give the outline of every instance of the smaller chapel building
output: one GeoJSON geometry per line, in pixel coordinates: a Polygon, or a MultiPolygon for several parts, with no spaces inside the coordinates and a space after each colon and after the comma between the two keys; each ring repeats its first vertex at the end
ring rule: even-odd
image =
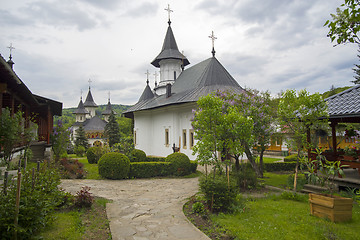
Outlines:
{"type": "MultiPolygon", "coordinates": [[[[195,144],[194,131],[191,124],[193,116],[193,109],[197,108],[197,102],[200,97],[218,91],[231,91],[235,93],[240,94],[245,91],[220,63],[215,56],[215,51],[213,46],[211,57],[186,69],[184,68],[191,63],[178,49],[171,26],[170,15],[169,17],[168,26],[162,48],[159,54],[151,63],[154,67],[160,68],[160,82],[152,89],[150,88],[148,78],[145,89],[136,104],[124,112],[124,116],[134,120],[134,140],[135,148],[143,150],[148,155],[164,157],[176,151],[184,153],[192,160],[196,158],[193,154],[192,148],[195,144]]],[[[212,40],[216,39],[212,33],[212,40]]]]}
{"type": "Polygon", "coordinates": [[[72,127],[72,140],[74,144],[77,134],[76,133],[80,126],[82,126],[84,130],[89,143],[89,147],[96,146],[102,146],[107,145],[107,141],[104,135],[105,127],[109,119],[111,112],[116,113],[112,110],[112,106],[110,102],[110,98],[108,99],[108,103],[105,110],[101,114],[104,119],[102,119],[96,115],[96,110],[98,107],[93,98],[91,91],[90,86],[88,92],[85,102],[83,102],[81,96],[78,106],[73,113],[76,115],[76,120],[72,127]]]}

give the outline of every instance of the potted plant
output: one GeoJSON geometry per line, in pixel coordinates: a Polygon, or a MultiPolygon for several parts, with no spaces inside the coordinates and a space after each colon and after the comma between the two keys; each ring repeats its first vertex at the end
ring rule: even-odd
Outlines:
{"type": "Polygon", "coordinates": [[[343,166],[340,161],[330,161],[320,154],[322,153],[321,149],[316,149],[315,153],[316,153],[317,158],[308,162],[307,166],[309,170],[308,175],[310,181],[320,183],[321,185],[326,187],[329,194],[320,194],[310,193],[309,195],[310,209],[311,215],[327,218],[334,222],[339,222],[351,220],[352,216],[352,210],[353,200],[350,198],[346,198],[338,196],[333,195],[335,187],[334,180],[337,175],[344,176],[344,173],[341,167],[345,167],[343,166]]]}

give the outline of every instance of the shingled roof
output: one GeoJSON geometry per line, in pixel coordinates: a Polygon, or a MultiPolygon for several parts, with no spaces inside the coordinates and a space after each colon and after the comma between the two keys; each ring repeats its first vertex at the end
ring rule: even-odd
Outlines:
{"type": "Polygon", "coordinates": [[[160,67],[159,62],[164,59],[178,59],[183,61],[183,66],[185,66],[189,64],[190,63],[186,57],[183,54],[179,52],[175,38],[171,27],[169,22],[169,25],[167,31],[160,54],[151,62],[152,65],[156,67],[160,67]]]}
{"type": "Polygon", "coordinates": [[[85,101],[84,104],[85,107],[97,107],[97,106],[93,99],[90,88],[89,86],[89,90],[85,101]]]}
{"type": "Polygon", "coordinates": [[[102,115],[110,115],[112,111],[115,115],[116,113],[116,112],[112,110],[112,106],[110,102],[110,98],[108,101],[108,103],[105,110],[102,112],[102,115]]]}
{"type": "Polygon", "coordinates": [[[133,112],[156,108],[169,105],[192,102],[196,102],[201,97],[209,94],[218,90],[224,91],[228,90],[239,94],[245,91],[227,71],[215,57],[212,57],[191,67],[183,71],[179,76],[173,85],[171,90],[172,94],[170,97],[166,97],[166,94],[147,99],[141,99],[133,106],[123,113],[129,118],[133,112]]]}
{"type": "Polygon", "coordinates": [[[74,110],[73,114],[88,114],[89,112],[85,109],[82,99],[80,99],[80,101],[78,105],[77,109],[74,110]]]}
{"type": "Polygon", "coordinates": [[[328,105],[329,118],[333,118],[354,117],[360,117],[360,85],[357,85],[353,87],[342,92],[332,96],[325,99],[328,105]]]}
{"type": "Polygon", "coordinates": [[[141,96],[140,97],[138,102],[139,102],[150,99],[154,97],[154,93],[151,90],[148,84],[148,82],[141,96]]]}

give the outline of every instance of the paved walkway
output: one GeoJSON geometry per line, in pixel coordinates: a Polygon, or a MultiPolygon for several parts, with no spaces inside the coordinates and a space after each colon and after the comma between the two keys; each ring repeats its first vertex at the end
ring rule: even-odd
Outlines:
{"type": "Polygon", "coordinates": [[[74,194],[81,189],[82,185],[91,187],[90,191],[93,195],[113,200],[113,202],[107,204],[106,208],[113,240],[136,240],[157,239],[172,240],[177,239],[190,240],[204,240],[209,238],[189,222],[183,213],[182,208],[187,198],[195,194],[198,190],[198,178],[191,178],[189,179],[162,179],[118,180],[63,180],[61,185],[65,190],[74,194]]]}

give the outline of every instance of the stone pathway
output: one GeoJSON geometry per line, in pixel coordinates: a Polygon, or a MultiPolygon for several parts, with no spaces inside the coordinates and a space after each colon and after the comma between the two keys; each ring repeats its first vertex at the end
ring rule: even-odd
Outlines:
{"type": "Polygon", "coordinates": [[[171,240],[175,239],[192,240],[204,240],[209,238],[189,222],[183,213],[182,208],[187,198],[195,194],[198,190],[198,178],[191,178],[189,179],[160,179],[116,180],[63,180],[61,185],[65,190],[74,194],[81,189],[82,185],[91,187],[90,191],[93,195],[113,200],[113,202],[107,204],[106,208],[113,240],[135,240],[158,239],[171,240]]]}

